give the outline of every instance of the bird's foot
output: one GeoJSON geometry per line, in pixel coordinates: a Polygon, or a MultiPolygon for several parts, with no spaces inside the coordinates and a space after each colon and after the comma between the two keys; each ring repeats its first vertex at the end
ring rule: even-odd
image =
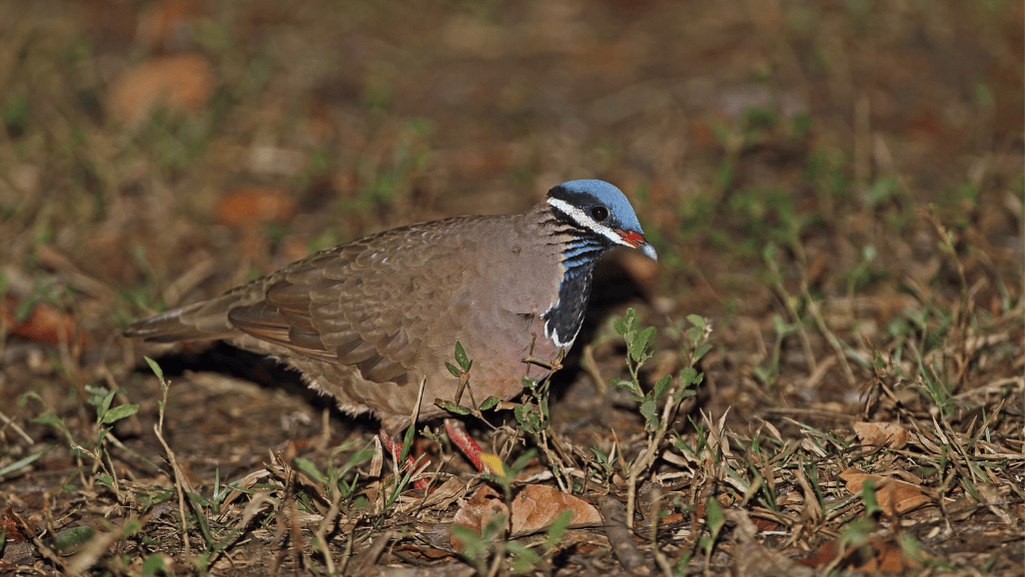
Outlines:
{"type": "MultiPolygon", "coordinates": [[[[498,475],[505,475],[505,468],[499,456],[485,451],[469,436],[462,421],[450,418],[444,420],[446,433],[452,442],[463,451],[467,457],[480,472],[498,475]]],[[[412,455],[408,455],[402,462],[403,443],[385,429],[381,429],[379,436],[385,448],[402,467],[402,471],[412,471],[416,466],[416,460],[412,455]]],[[[430,479],[422,477],[414,480],[413,485],[419,491],[425,494],[429,492],[430,486],[430,479]]]]}
{"type": "MultiPolygon", "coordinates": [[[[390,434],[387,430],[381,428],[379,436],[385,448],[393,457],[397,463],[401,463],[401,457],[403,449],[403,443],[390,434]]],[[[413,484],[416,489],[422,493],[427,494],[430,486],[430,479],[425,477],[421,477],[414,480],[413,484]]],[[[413,471],[416,467],[416,460],[410,453],[402,464],[402,471],[413,471]]]]}
{"type": "Polygon", "coordinates": [[[475,441],[468,434],[462,421],[457,419],[447,418],[444,422],[446,432],[451,441],[459,447],[479,471],[496,475],[505,475],[505,469],[501,460],[497,455],[483,451],[475,441]]]}

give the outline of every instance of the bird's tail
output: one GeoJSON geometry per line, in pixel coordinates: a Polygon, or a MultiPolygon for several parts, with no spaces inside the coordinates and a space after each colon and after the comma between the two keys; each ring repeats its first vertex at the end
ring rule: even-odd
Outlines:
{"type": "Polygon", "coordinates": [[[240,303],[240,291],[231,291],[212,299],[172,310],[134,322],[122,333],[128,337],[140,337],[150,342],[171,342],[189,340],[205,340],[226,339],[241,334],[228,320],[228,312],[240,303]]]}

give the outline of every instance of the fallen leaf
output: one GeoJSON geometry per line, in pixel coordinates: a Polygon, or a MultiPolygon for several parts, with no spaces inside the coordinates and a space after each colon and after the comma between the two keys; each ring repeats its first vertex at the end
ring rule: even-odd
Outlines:
{"type": "Polygon", "coordinates": [[[29,340],[50,345],[57,345],[62,341],[69,343],[76,343],[82,346],[87,344],[86,336],[77,332],[74,318],[70,314],[64,313],[49,305],[38,303],[33,307],[27,318],[19,323],[12,312],[17,307],[13,301],[9,300],[0,305],[0,313],[3,317],[4,322],[8,327],[8,334],[20,337],[29,340]]]}
{"type": "MultiPolygon", "coordinates": [[[[488,485],[482,485],[474,495],[460,506],[452,521],[453,526],[459,526],[470,530],[481,536],[485,527],[499,516],[509,517],[509,510],[498,493],[488,485]]],[[[459,552],[464,551],[464,542],[453,533],[451,543],[454,549],[459,552]]]]}
{"type": "Polygon", "coordinates": [[[219,223],[231,226],[249,226],[271,221],[285,221],[295,213],[296,207],[295,202],[282,191],[277,189],[257,187],[241,187],[233,190],[220,200],[217,209],[217,218],[219,223]]]}
{"type": "Polygon", "coordinates": [[[143,119],[153,107],[162,106],[177,112],[194,112],[202,107],[211,93],[214,79],[210,64],[203,56],[196,54],[181,54],[177,55],[157,57],[125,71],[112,82],[107,97],[107,106],[111,116],[120,121],[137,122],[143,119]]]}
{"type": "MultiPolygon", "coordinates": [[[[858,572],[876,572],[881,571],[901,573],[913,569],[922,568],[921,562],[905,554],[900,546],[892,542],[875,537],[871,537],[860,546],[848,544],[844,552],[844,562],[842,566],[858,572]]],[[[841,552],[841,548],[837,540],[832,540],[821,545],[815,556],[797,561],[797,564],[812,567],[822,567],[833,562],[841,552]]]]}
{"type": "Polygon", "coordinates": [[[839,550],[836,540],[831,540],[821,545],[814,556],[802,559],[796,561],[797,564],[810,567],[816,567],[823,566],[835,559],[839,550]]]}
{"type": "Polygon", "coordinates": [[[885,446],[891,448],[899,448],[904,446],[908,441],[911,435],[910,431],[895,423],[857,422],[853,424],[853,429],[864,445],[873,446],[885,446]]]}
{"type": "Polygon", "coordinates": [[[861,567],[855,567],[856,571],[874,572],[879,571],[901,573],[909,570],[922,568],[922,564],[914,558],[907,556],[898,544],[878,538],[872,536],[871,541],[875,554],[870,560],[861,567]]]}
{"type": "Polygon", "coordinates": [[[8,506],[0,520],[0,529],[5,535],[6,542],[14,543],[27,541],[28,539],[25,533],[22,529],[23,526],[19,517],[14,512],[13,507],[8,506]]]}
{"type": "Polygon", "coordinates": [[[29,540],[28,535],[34,534],[33,528],[27,525],[21,517],[15,513],[12,507],[8,506],[0,520],[0,531],[4,532],[5,538],[3,546],[0,550],[0,569],[6,570],[17,565],[31,562],[35,548],[29,540]]]}
{"type": "Polygon", "coordinates": [[[583,500],[546,485],[527,485],[517,494],[512,503],[511,527],[513,534],[530,533],[547,527],[566,511],[572,511],[570,525],[598,525],[602,523],[602,518],[595,507],[583,500]]]}
{"type": "Polygon", "coordinates": [[[851,492],[856,494],[862,491],[864,483],[869,479],[873,480],[876,486],[876,498],[879,505],[887,515],[902,514],[916,508],[933,500],[922,487],[904,481],[863,472],[857,469],[849,468],[839,475],[846,483],[846,488],[851,492]]]}

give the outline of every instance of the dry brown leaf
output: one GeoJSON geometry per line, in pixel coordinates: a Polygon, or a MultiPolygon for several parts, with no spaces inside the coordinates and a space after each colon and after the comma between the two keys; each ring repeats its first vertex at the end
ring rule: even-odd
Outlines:
{"type": "Polygon", "coordinates": [[[281,221],[286,220],[294,214],[296,209],[295,202],[281,190],[259,187],[243,187],[234,189],[221,199],[217,208],[217,218],[219,223],[231,226],[250,226],[269,221],[281,221]]]}
{"type": "Polygon", "coordinates": [[[862,566],[854,569],[861,571],[873,572],[878,571],[901,573],[909,570],[922,568],[921,563],[913,558],[906,556],[900,546],[892,542],[873,537],[871,539],[875,555],[862,566]]]}
{"type": "Polygon", "coordinates": [[[26,531],[22,531],[22,524],[20,518],[15,514],[12,506],[8,506],[0,520],[0,528],[4,533],[7,542],[22,542],[27,541],[26,531]]]}
{"type": "Polygon", "coordinates": [[[29,540],[29,536],[34,533],[33,529],[26,524],[14,511],[9,505],[0,518],[0,529],[5,535],[4,547],[0,551],[0,570],[7,570],[18,565],[31,561],[34,546],[29,540]]]}
{"type": "Polygon", "coordinates": [[[901,448],[907,443],[911,435],[910,431],[895,423],[857,422],[853,424],[853,429],[864,445],[873,446],[885,446],[891,448],[901,448]]]}
{"type": "MultiPolygon", "coordinates": [[[[472,497],[463,503],[453,518],[453,526],[460,526],[473,531],[478,535],[482,534],[484,527],[499,516],[504,515],[508,520],[509,510],[503,501],[500,494],[489,486],[483,485],[472,497]]],[[[457,551],[462,552],[465,544],[453,533],[451,540],[452,547],[457,551]]]]}
{"type": "Polygon", "coordinates": [[[108,111],[117,120],[135,122],[143,119],[153,106],[164,106],[176,112],[192,112],[202,107],[211,93],[214,79],[210,64],[203,56],[196,54],[179,54],[179,55],[159,57],[127,70],[113,81],[109,89],[107,100],[108,111]]]}
{"type": "MultiPolygon", "coordinates": [[[[915,559],[904,554],[903,550],[896,544],[886,540],[875,537],[870,537],[867,543],[860,547],[856,546],[848,546],[844,553],[845,562],[843,567],[862,572],[874,572],[881,571],[901,573],[913,569],[921,568],[921,563],[915,559]]],[[[797,564],[812,567],[822,567],[834,561],[840,553],[840,547],[836,539],[822,544],[815,556],[797,561],[797,564]]]]}
{"type": "Polygon", "coordinates": [[[846,488],[851,492],[856,494],[861,492],[864,484],[869,479],[873,480],[876,486],[876,498],[879,505],[887,515],[902,514],[932,501],[924,488],[914,484],[883,476],[866,473],[856,469],[850,468],[840,474],[840,478],[846,481],[846,488]]]}
{"type": "Polygon", "coordinates": [[[514,534],[528,533],[545,528],[566,511],[571,511],[573,515],[570,521],[570,525],[597,525],[603,522],[596,508],[585,501],[546,485],[527,485],[517,494],[512,503],[511,527],[514,534]]]}
{"type": "Polygon", "coordinates": [[[58,345],[62,340],[70,344],[76,342],[84,347],[88,342],[86,336],[77,332],[74,318],[70,314],[64,313],[51,306],[41,303],[36,304],[25,320],[21,322],[17,322],[12,313],[16,306],[12,299],[0,304],[0,313],[3,317],[4,324],[8,326],[8,334],[16,336],[36,342],[52,345],[58,345]]]}

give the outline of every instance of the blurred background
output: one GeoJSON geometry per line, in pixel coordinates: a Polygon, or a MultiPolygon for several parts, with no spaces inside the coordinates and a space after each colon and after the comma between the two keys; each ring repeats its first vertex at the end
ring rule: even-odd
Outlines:
{"type": "MultiPolygon", "coordinates": [[[[633,270],[640,283],[691,312],[719,306],[737,312],[764,244],[823,235],[828,246],[807,248],[818,276],[842,276],[864,260],[863,248],[873,245],[876,263],[913,273],[933,244],[915,211],[929,202],[953,226],[975,225],[995,251],[1012,251],[1021,265],[1022,11],[1021,2],[783,2],[767,0],[724,2],[221,2],[169,1],[4,2],[2,9],[0,179],[7,292],[19,301],[49,272],[68,264],[106,288],[86,292],[75,330],[104,332],[147,307],[166,306],[279,266],[319,249],[394,225],[449,215],[521,211],[564,179],[593,177],[611,180],[630,195],[662,258],[659,269],[633,270]]],[[[847,291],[844,279],[822,292],[847,291]]]]}
{"type": "MultiPolygon", "coordinates": [[[[788,313],[786,300],[767,278],[766,246],[779,246],[779,279],[825,300],[845,332],[871,338],[907,304],[906,278],[925,290],[958,291],[936,249],[935,229],[923,211],[979,243],[979,273],[1009,274],[977,288],[974,298],[993,311],[1021,293],[1023,42],[1021,2],[789,1],[755,0],[724,2],[574,1],[520,2],[235,2],[153,0],[0,3],[0,106],[0,203],[3,213],[3,286],[7,330],[25,323],[38,303],[43,340],[54,343],[63,331],[96,359],[120,326],[143,314],[204,298],[321,249],[393,226],[457,214],[519,212],[534,203],[553,185],[573,178],[606,178],[627,192],[661,258],[657,266],[629,253],[613,257],[667,325],[693,312],[732,323],[736,315],[753,320],[747,332],[773,331],[772,316],[788,313]]],[[[33,322],[20,330],[38,341],[33,322]]]]}
{"type": "MultiPolygon", "coordinates": [[[[673,328],[692,312],[712,319],[714,331],[700,407],[745,424],[772,405],[855,413],[870,371],[843,353],[903,350],[905,339],[925,337],[969,313],[979,334],[1002,334],[1000,362],[960,374],[962,388],[1022,372],[1023,8],[1021,1],[846,0],[828,1],[751,0],[659,2],[651,0],[425,1],[8,0],[0,3],[0,269],[4,341],[0,407],[22,426],[43,409],[15,401],[31,391],[73,427],[95,418],[83,404],[91,384],[129,385],[127,398],[152,419],[158,388],[135,372],[141,354],[163,353],[120,338],[120,329],[135,318],[210,296],[318,250],[393,226],[452,215],[520,212],[539,200],[550,187],[573,178],[602,178],[625,190],[660,258],[657,264],[616,252],[602,273],[626,288],[592,307],[590,330],[600,334],[607,317],[632,304],[649,324],[673,328]]],[[[306,401],[265,401],[247,392],[245,411],[237,405],[238,389],[208,388],[181,394],[178,418],[203,423],[203,414],[183,416],[192,402],[228,422],[178,427],[183,452],[222,438],[224,450],[242,451],[239,434],[270,424],[264,444],[281,443],[319,425],[306,401]]],[[[596,345],[592,353],[606,374],[623,369],[622,347],[596,345]]],[[[651,379],[679,368],[679,354],[659,355],[651,379]]],[[[254,466],[265,454],[265,444],[233,458],[240,468],[254,466]]],[[[207,482],[215,455],[194,461],[207,482]]],[[[680,334],[669,331],[659,345],[676,350],[680,334]]],[[[636,414],[622,422],[639,430],[636,414]]]]}

